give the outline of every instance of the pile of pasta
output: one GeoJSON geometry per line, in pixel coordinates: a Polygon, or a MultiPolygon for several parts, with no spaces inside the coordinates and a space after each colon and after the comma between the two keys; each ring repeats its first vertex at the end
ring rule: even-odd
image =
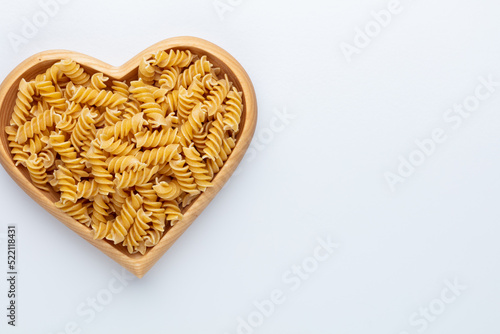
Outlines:
{"type": "Polygon", "coordinates": [[[54,190],[61,196],[55,205],[76,220],[92,229],[95,239],[106,239],[122,245],[131,253],[145,253],[148,247],[156,245],[168,228],[182,219],[182,210],[198,196],[212,186],[212,180],[228,158],[235,145],[243,107],[242,93],[235,88],[230,80],[204,56],[193,55],[189,50],[161,50],[142,59],[139,65],[137,80],[123,81],[111,80],[102,73],[89,74],[81,65],[70,59],[61,60],[30,81],[21,80],[10,125],[5,128],[14,163],[26,167],[35,186],[46,191],[54,190]]]}

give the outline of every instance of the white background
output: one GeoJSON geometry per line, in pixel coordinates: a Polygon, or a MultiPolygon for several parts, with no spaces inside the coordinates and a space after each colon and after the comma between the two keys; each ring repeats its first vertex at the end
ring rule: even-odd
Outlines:
{"type": "MultiPolygon", "coordinates": [[[[443,119],[446,111],[473,95],[481,76],[500,80],[500,5],[494,0],[471,1],[459,0],[401,0],[400,13],[348,62],[341,50],[342,42],[353,44],[357,27],[364,29],[373,19],[370,13],[387,8],[389,0],[286,1],[232,0],[232,10],[219,15],[212,1],[72,1],[60,6],[41,28],[16,50],[9,41],[9,34],[22,35],[23,17],[30,21],[43,9],[36,0],[3,2],[0,6],[0,78],[4,78],[17,64],[30,55],[48,49],[68,49],[85,53],[118,66],[150,45],[168,37],[190,35],[204,38],[226,49],[245,67],[254,83],[258,99],[259,117],[252,155],[198,219],[144,278],[131,281],[92,317],[77,313],[77,308],[93,298],[110,296],[108,285],[122,268],[45,212],[0,169],[0,233],[6,234],[7,224],[17,223],[19,248],[18,327],[6,326],[7,283],[0,279],[0,333],[108,333],[112,332],[237,333],[238,317],[259,319],[254,302],[268,299],[274,289],[282,290],[286,301],[274,307],[274,312],[240,333],[369,333],[373,334],[428,333],[499,333],[500,289],[500,205],[500,86],[457,129],[443,119]],[[392,191],[383,174],[397,172],[400,156],[407,158],[418,149],[414,141],[429,138],[434,128],[442,128],[447,139],[392,191]],[[336,251],[293,290],[294,285],[282,279],[294,264],[310,263],[318,238],[329,237],[340,245],[336,251]],[[439,300],[448,280],[467,287],[447,305],[439,300]],[[294,114],[281,129],[272,126],[277,112],[294,114]],[[438,314],[422,321],[419,311],[432,305],[438,314]]],[[[0,268],[6,268],[6,239],[0,237],[0,268]]]]}

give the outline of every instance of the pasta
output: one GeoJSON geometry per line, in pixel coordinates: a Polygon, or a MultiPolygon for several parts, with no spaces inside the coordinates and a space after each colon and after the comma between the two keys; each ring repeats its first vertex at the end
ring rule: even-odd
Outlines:
{"type": "Polygon", "coordinates": [[[77,198],[93,199],[94,198],[98,195],[99,187],[99,186],[95,181],[94,179],[89,180],[91,181],[87,180],[80,182],[78,182],[77,187],[77,198]]]}
{"type": "Polygon", "coordinates": [[[86,103],[93,106],[101,106],[106,107],[108,106],[112,108],[117,107],[117,106],[126,102],[126,97],[119,93],[114,93],[111,91],[101,90],[97,90],[91,87],[80,86],[77,88],[72,85],[72,89],[68,91],[71,96],[70,101],[73,101],[77,103],[86,103]]]}
{"type": "Polygon", "coordinates": [[[242,98],[241,94],[234,87],[233,90],[227,94],[227,102],[226,111],[224,115],[223,121],[224,125],[224,130],[230,130],[234,132],[238,132],[241,115],[243,106],[242,103],[242,98]]]}
{"type": "Polygon", "coordinates": [[[93,132],[95,120],[98,114],[94,112],[89,108],[85,107],[81,112],[78,118],[74,129],[71,133],[70,140],[75,150],[79,152],[82,151],[82,148],[90,145],[90,142],[93,136],[93,132]]]}
{"type": "Polygon", "coordinates": [[[61,116],[58,114],[51,108],[50,110],[46,110],[41,114],[33,118],[18,128],[16,138],[16,143],[22,144],[26,142],[29,138],[33,138],[34,136],[43,133],[41,132],[51,127],[61,119],[61,116]]]}
{"type": "Polygon", "coordinates": [[[200,102],[198,104],[188,118],[182,125],[180,128],[180,141],[181,145],[185,147],[189,145],[193,138],[194,134],[200,131],[206,118],[207,112],[206,108],[200,102]]]}
{"type": "Polygon", "coordinates": [[[182,194],[182,190],[178,182],[174,180],[170,181],[172,182],[161,181],[163,182],[157,182],[157,184],[152,187],[158,196],[159,197],[165,200],[173,200],[175,199],[182,194]]]}
{"type": "Polygon", "coordinates": [[[178,135],[178,129],[167,128],[169,129],[163,129],[160,131],[156,130],[153,132],[139,132],[134,135],[136,144],[137,147],[152,148],[165,146],[171,144],[176,144],[180,142],[180,138],[178,135]]]}
{"type": "Polygon", "coordinates": [[[157,103],[152,90],[147,84],[141,80],[131,82],[130,93],[132,94],[133,98],[140,102],[140,107],[146,116],[146,118],[153,127],[157,127],[163,125],[167,125],[165,117],[165,113],[159,104],[157,103]]]}
{"type": "Polygon", "coordinates": [[[66,168],[60,165],[53,175],[54,179],[52,184],[56,186],[61,194],[60,198],[62,202],[67,202],[67,201],[75,203],[77,199],[77,191],[76,180],[72,177],[72,173],[66,168]]]}
{"type": "Polygon", "coordinates": [[[49,181],[47,176],[46,169],[43,165],[41,158],[34,154],[27,159],[26,165],[28,170],[30,174],[31,179],[35,186],[43,190],[49,190],[47,182],[49,181]]]}
{"type": "Polygon", "coordinates": [[[189,171],[189,166],[185,165],[185,160],[171,160],[169,164],[172,170],[173,174],[177,180],[182,190],[190,194],[196,195],[201,192],[197,189],[197,184],[196,184],[191,171],[189,171]]]}
{"type": "Polygon", "coordinates": [[[208,106],[208,112],[209,116],[213,116],[222,104],[228,93],[229,89],[229,82],[224,79],[219,80],[210,93],[207,97],[206,105],[208,106]]]}
{"type": "Polygon", "coordinates": [[[31,104],[33,101],[33,96],[35,93],[35,83],[32,81],[28,83],[23,78],[20,82],[14,109],[11,120],[10,124],[20,126],[32,117],[30,114],[31,104]]]}
{"type": "Polygon", "coordinates": [[[58,153],[60,158],[65,165],[72,173],[75,179],[79,181],[83,177],[88,177],[89,173],[85,170],[85,166],[83,163],[83,159],[77,155],[75,148],[69,140],[66,140],[65,134],[60,131],[56,132],[53,131],[50,135],[49,139],[49,143],[52,148],[58,153]]]}
{"type": "Polygon", "coordinates": [[[107,169],[106,162],[106,154],[98,146],[99,144],[95,141],[93,141],[91,146],[87,155],[88,164],[90,165],[91,173],[94,177],[93,179],[98,186],[98,193],[102,195],[107,195],[110,193],[114,192],[113,185],[113,178],[111,173],[107,169]]]}
{"type": "Polygon", "coordinates": [[[109,80],[109,78],[103,75],[105,74],[102,73],[95,73],[95,74],[91,76],[91,88],[93,88],[95,90],[101,90],[106,88],[107,86],[105,82],[109,80]]]}
{"type": "Polygon", "coordinates": [[[244,107],[242,94],[222,71],[213,65],[206,55],[193,54],[190,50],[169,49],[145,56],[139,61],[136,79],[118,81],[99,72],[91,73],[72,59],[63,59],[53,64],[31,80],[21,79],[9,125],[5,128],[14,164],[26,169],[34,186],[43,191],[56,192],[59,198],[55,206],[91,230],[95,239],[107,239],[129,252],[144,254],[158,243],[170,227],[182,221],[184,210],[202,193],[214,185],[213,181],[234,148],[244,107]]]}
{"type": "Polygon", "coordinates": [[[141,196],[132,192],[129,197],[127,197],[123,206],[120,214],[112,221],[112,225],[109,232],[105,237],[109,240],[113,240],[115,244],[123,241],[128,232],[128,231],[134,220],[137,215],[137,211],[141,208],[143,201],[141,196]]]}
{"type": "Polygon", "coordinates": [[[70,59],[60,60],[56,65],[60,72],[68,77],[74,84],[83,85],[87,83],[90,79],[90,75],[86,73],[82,67],[74,61],[70,59]]]}
{"type": "Polygon", "coordinates": [[[169,69],[166,69],[161,72],[160,79],[158,80],[158,84],[159,84],[161,88],[166,89],[167,91],[172,89],[175,87],[180,71],[179,67],[175,66],[174,66],[169,69]]]}
{"type": "Polygon", "coordinates": [[[140,61],[139,68],[139,72],[138,70],[139,77],[144,83],[148,85],[152,85],[154,80],[155,74],[155,68],[151,65],[151,61],[149,61],[144,58],[140,61]]]}
{"type": "Polygon", "coordinates": [[[115,181],[114,181],[116,188],[121,189],[129,188],[133,186],[144,184],[150,181],[159,169],[159,166],[155,166],[152,168],[146,168],[142,169],[137,172],[132,171],[128,172],[126,171],[120,174],[120,173],[115,174],[115,181]]]}
{"type": "Polygon", "coordinates": [[[204,158],[207,157],[214,161],[218,156],[221,149],[222,143],[224,137],[223,122],[223,117],[220,112],[215,115],[217,116],[216,121],[212,122],[211,126],[208,131],[210,133],[207,135],[206,146],[203,151],[205,152],[204,158]]]}
{"type": "Polygon", "coordinates": [[[35,87],[37,92],[43,97],[45,102],[51,106],[59,110],[64,110],[66,107],[66,103],[63,97],[61,92],[57,91],[53,84],[50,80],[46,79],[44,75],[39,75],[35,80],[35,87]]]}
{"type": "Polygon", "coordinates": [[[158,200],[158,196],[153,188],[153,183],[147,183],[136,187],[136,189],[143,199],[143,207],[146,213],[151,215],[152,229],[156,230],[160,232],[164,232],[165,221],[166,217],[165,211],[162,207],[162,203],[158,200]]]}
{"type": "Polygon", "coordinates": [[[153,55],[154,60],[153,64],[161,68],[169,68],[177,66],[180,67],[185,67],[191,63],[193,56],[189,50],[185,51],[175,50],[170,50],[168,53],[164,50],[162,50],[153,55]]]}
{"type": "Polygon", "coordinates": [[[133,253],[138,248],[139,244],[143,239],[143,236],[147,235],[146,230],[150,229],[150,222],[152,222],[151,213],[146,213],[142,207],[138,211],[133,223],[129,229],[127,233],[123,242],[123,245],[126,246],[129,253],[133,253]]]}
{"type": "Polygon", "coordinates": [[[205,164],[202,159],[199,153],[193,145],[188,148],[184,147],[183,150],[185,157],[187,165],[188,165],[197,186],[200,191],[205,191],[207,187],[211,187],[212,183],[210,182],[211,178],[205,164]]]}

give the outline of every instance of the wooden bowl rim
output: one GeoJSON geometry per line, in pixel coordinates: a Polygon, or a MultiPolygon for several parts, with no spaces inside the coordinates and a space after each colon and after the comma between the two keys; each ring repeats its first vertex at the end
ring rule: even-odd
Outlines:
{"type": "MultiPolygon", "coordinates": [[[[0,162],[8,173],[21,188],[33,199],[55,217],[72,230],[138,277],[142,277],[159,259],[191,224],[222,188],[236,168],[246,152],[255,131],[257,116],[257,103],[253,85],[248,75],[241,65],[227,52],[215,44],[199,38],[188,36],[181,36],[163,40],[147,48],[122,65],[117,67],[108,64],[100,60],[78,52],[63,50],[50,50],[38,53],[21,62],[16,68],[9,73],[0,86],[0,107],[3,113],[8,113],[8,121],[13,111],[13,104],[5,106],[6,101],[9,94],[17,94],[19,82],[30,69],[66,58],[71,58],[86,68],[97,72],[101,72],[115,80],[122,80],[137,70],[141,58],[160,50],[177,49],[190,49],[207,55],[209,60],[225,67],[222,71],[229,71],[232,78],[236,79],[235,83],[243,93],[244,110],[242,116],[242,124],[235,147],[228,159],[214,179],[214,186],[203,193],[186,209],[183,220],[170,228],[157,245],[149,249],[145,255],[131,254],[105,240],[94,240],[91,229],[75,220],[58,209],[42,190],[35,187],[22,173],[20,167],[15,167],[8,145],[7,136],[3,128],[6,124],[2,124],[0,152],[0,162]]],[[[49,65],[41,69],[35,73],[42,73],[49,65]]]]}

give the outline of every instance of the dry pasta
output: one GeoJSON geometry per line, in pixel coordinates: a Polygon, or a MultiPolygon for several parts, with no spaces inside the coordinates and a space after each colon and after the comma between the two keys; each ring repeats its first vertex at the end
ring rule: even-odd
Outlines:
{"type": "Polygon", "coordinates": [[[59,193],[57,207],[93,231],[94,238],[110,240],[131,253],[143,253],[157,244],[170,227],[182,220],[184,209],[202,193],[213,186],[213,179],[233,150],[243,109],[243,96],[224,73],[213,65],[206,55],[196,55],[187,50],[163,50],[142,58],[138,67],[137,78],[119,82],[99,72],[91,73],[72,59],[62,59],[31,80],[21,79],[9,126],[5,127],[14,164],[27,169],[33,185],[42,190],[59,193]]]}

